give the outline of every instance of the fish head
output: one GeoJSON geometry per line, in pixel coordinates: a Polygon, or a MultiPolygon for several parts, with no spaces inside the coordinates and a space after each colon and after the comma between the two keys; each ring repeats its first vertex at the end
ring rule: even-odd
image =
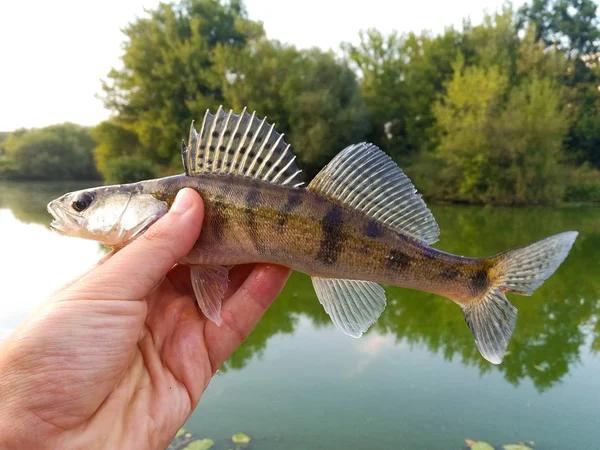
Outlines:
{"type": "Polygon", "coordinates": [[[67,193],[49,203],[47,209],[54,219],[50,226],[55,231],[64,235],[99,241],[110,247],[122,247],[137,237],[159,218],[166,213],[169,207],[166,202],[145,191],[142,183],[136,184],[105,186],[67,193]]]}

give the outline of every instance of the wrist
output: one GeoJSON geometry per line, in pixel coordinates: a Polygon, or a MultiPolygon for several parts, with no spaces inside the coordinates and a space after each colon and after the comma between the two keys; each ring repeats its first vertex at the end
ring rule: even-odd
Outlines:
{"type": "Polygon", "coordinates": [[[30,387],[28,380],[32,373],[19,365],[19,352],[14,350],[17,344],[10,338],[0,346],[0,450],[31,448],[47,448],[50,435],[49,424],[44,423],[28,407],[32,402],[32,396],[35,397],[38,393],[30,387]]]}

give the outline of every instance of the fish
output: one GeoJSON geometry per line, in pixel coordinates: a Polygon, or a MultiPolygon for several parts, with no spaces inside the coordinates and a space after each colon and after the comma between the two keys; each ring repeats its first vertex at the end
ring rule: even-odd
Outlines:
{"type": "Polygon", "coordinates": [[[205,201],[205,216],[200,235],[193,248],[178,264],[189,266],[191,281],[199,308],[208,319],[221,326],[221,303],[227,290],[229,269],[235,265],[253,263],[270,263],[288,267],[310,275],[317,298],[337,329],[357,339],[370,328],[387,306],[383,284],[419,290],[447,297],[460,307],[480,355],[492,364],[501,364],[516,325],[517,310],[506,297],[506,293],[530,296],[559,267],[568,255],[578,235],[577,231],[566,231],[488,257],[466,257],[445,252],[432,247],[439,240],[440,230],[431,212],[411,181],[388,155],[372,143],[362,142],[345,147],[306,185],[289,146],[273,125],[244,108],[239,115],[220,106],[214,115],[207,109],[199,132],[191,125],[188,142],[180,142],[184,173],[134,183],[103,186],[67,193],[49,203],[48,210],[53,217],[51,228],[61,234],[99,241],[118,250],[133,241],[169,210],[179,189],[195,189],[205,201]]]}

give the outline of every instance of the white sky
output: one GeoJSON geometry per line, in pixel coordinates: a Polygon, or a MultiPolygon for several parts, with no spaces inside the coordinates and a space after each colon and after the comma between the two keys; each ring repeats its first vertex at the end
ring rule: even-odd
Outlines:
{"type": "MultiPolygon", "coordinates": [[[[0,131],[8,131],[21,127],[37,127],[68,121],[88,125],[96,124],[110,115],[96,95],[101,92],[101,81],[112,67],[118,65],[123,37],[119,29],[157,4],[158,0],[105,0],[101,2],[90,2],[82,0],[0,0],[0,131]]],[[[374,27],[386,32],[396,29],[400,31],[420,31],[424,29],[440,32],[448,25],[460,25],[464,17],[470,16],[474,23],[479,23],[484,9],[495,10],[503,4],[502,0],[425,0],[419,1],[393,0],[373,0],[358,2],[352,7],[349,0],[302,0],[298,1],[268,0],[245,0],[251,19],[263,21],[268,37],[273,38],[302,47],[316,46],[337,49],[342,41],[357,41],[359,30],[374,27]]],[[[515,6],[521,5],[525,0],[515,0],[515,6]]]]}

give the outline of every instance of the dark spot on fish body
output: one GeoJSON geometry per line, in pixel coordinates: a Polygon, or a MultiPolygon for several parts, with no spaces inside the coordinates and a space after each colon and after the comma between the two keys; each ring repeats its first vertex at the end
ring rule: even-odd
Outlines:
{"type": "Polygon", "coordinates": [[[337,205],[332,205],[321,221],[322,235],[319,249],[316,256],[317,260],[327,265],[333,265],[338,261],[342,248],[344,242],[346,238],[343,228],[343,216],[341,207],[337,205]]]}
{"type": "Polygon", "coordinates": [[[392,249],[389,253],[386,259],[386,268],[396,271],[401,271],[406,270],[410,266],[411,262],[411,257],[401,251],[396,249],[392,249]]]}
{"type": "Polygon", "coordinates": [[[458,278],[460,274],[460,271],[451,268],[445,267],[439,272],[439,275],[443,280],[450,281],[454,280],[458,278]]]}
{"type": "Polygon", "coordinates": [[[284,227],[289,219],[290,215],[302,202],[302,195],[304,191],[300,189],[290,189],[288,192],[287,200],[278,215],[278,225],[281,229],[284,227]]]}
{"type": "Polygon", "coordinates": [[[212,207],[209,213],[210,221],[210,228],[212,229],[213,237],[215,243],[219,243],[224,241],[225,235],[229,220],[229,218],[226,213],[226,206],[221,197],[219,197],[213,201],[212,207]]]}
{"type": "Polygon", "coordinates": [[[250,237],[257,251],[262,254],[264,251],[264,247],[260,241],[260,237],[258,233],[258,225],[256,221],[256,213],[255,209],[258,207],[260,200],[260,190],[258,186],[252,186],[248,192],[245,199],[246,203],[246,207],[244,213],[250,237]]]}
{"type": "Polygon", "coordinates": [[[382,229],[381,225],[378,221],[371,219],[370,219],[367,224],[365,228],[365,234],[370,238],[376,238],[380,237],[382,233],[382,229]]]}
{"type": "Polygon", "coordinates": [[[471,290],[475,293],[479,293],[485,291],[489,286],[489,281],[487,271],[486,269],[479,269],[470,276],[471,290]]]}

